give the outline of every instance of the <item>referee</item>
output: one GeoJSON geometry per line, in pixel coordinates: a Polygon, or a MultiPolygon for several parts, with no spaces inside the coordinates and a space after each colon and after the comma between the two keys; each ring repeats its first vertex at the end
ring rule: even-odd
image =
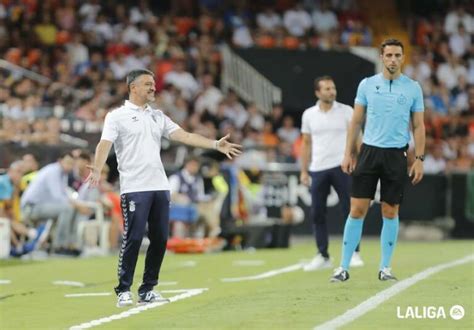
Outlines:
{"type": "Polygon", "coordinates": [[[91,172],[87,180],[93,186],[98,184],[102,170],[113,143],[117,158],[120,177],[121,205],[124,218],[124,227],[123,240],[119,255],[118,274],[119,284],[114,288],[118,298],[117,307],[133,305],[133,295],[130,291],[141,244],[148,222],[148,235],[150,242],[146,255],[143,281],[138,290],[138,303],[149,303],[166,299],[152,289],[157,285],[161,265],[164,257],[168,235],[170,192],[170,186],[162,164],[160,154],[162,137],[196,147],[212,149],[216,149],[230,158],[241,154],[241,146],[227,141],[229,136],[216,140],[211,140],[200,135],[186,132],[182,129],[161,111],[151,107],[148,103],[155,101],[155,83],[153,73],[147,70],[134,70],[128,74],[126,80],[129,90],[129,99],[120,107],[107,114],[105,120],[101,139],[96,148],[94,165],[90,166],[91,172]]]}
{"type": "Polygon", "coordinates": [[[380,281],[396,280],[390,269],[393,252],[397,242],[399,223],[398,213],[403,194],[404,186],[408,177],[407,170],[407,150],[410,137],[409,132],[410,118],[412,123],[415,145],[415,160],[409,171],[413,184],[420,182],[423,176],[423,166],[425,142],[425,128],[423,118],[424,107],[422,91],[419,83],[400,73],[404,58],[404,48],[402,43],[395,39],[387,39],[381,45],[381,59],[383,63],[383,72],[374,76],[363,79],[358,86],[353,115],[347,136],[346,148],[342,168],[344,172],[353,174],[350,214],[346,221],[343,238],[341,266],[334,271],[331,281],[336,282],[349,280],[349,263],[352,255],[361,238],[363,220],[367,213],[371,199],[373,199],[378,181],[381,181],[381,203],[383,222],[381,234],[381,260],[378,275],[380,281]],[[365,118],[365,126],[362,146],[356,162],[356,139],[360,132],[365,118]]]}

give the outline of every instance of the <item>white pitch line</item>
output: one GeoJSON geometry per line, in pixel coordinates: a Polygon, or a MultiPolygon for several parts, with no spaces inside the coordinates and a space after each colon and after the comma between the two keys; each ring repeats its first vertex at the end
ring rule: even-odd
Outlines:
{"type": "Polygon", "coordinates": [[[297,264],[282,268],[273,270],[263,273],[256,275],[243,277],[231,278],[224,278],[220,280],[223,282],[235,282],[251,280],[258,280],[275,276],[281,274],[290,272],[298,270],[302,268],[304,266],[300,263],[297,264]]]}
{"type": "Polygon", "coordinates": [[[183,293],[169,298],[169,301],[163,301],[152,303],[129,309],[121,313],[83,323],[78,325],[71,326],[69,329],[71,330],[86,329],[106,323],[125,318],[138,314],[149,309],[151,309],[170,303],[197,295],[198,295],[209,289],[205,288],[198,288],[196,289],[189,289],[183,293]]]}
{"type": "Polygon", "coordinates": [[[382,303],[420,281],[425,279],[434,274],[446,269],[474,261],[474,254],[472,254],[460,259],[428,268],[423,271],[416,274],[411,277],[401,281],[386,289],[380,292],[339,316],[314,328],[314,330],[321,330],[336,329],[345,325],[353,321],[382,304],[382,303]]]}
{"type": "Polygon", "coordinates": [[[11,280],[0,280],[0,284],[11,284],[11,280]]]}
{"type": "Polygon", "coordinates": [[[56,280],[58,281],[53,281],[52,284],[58,285],[71,286],[80,287],[84,287],[85,285],[84,283],[80,282],[73,281],[61,280],[56,280]]]}
{"type": "Polygon", "coordinates": [[[161,282],[161,280],[158,284],[158,286],[168,286],[177,285],[178,282],[177,281],[173,281],[161,282]]]}
{"type": "Polygon", "coordinates": [[[85,297],[102,296],[109,296],[113,294],[110,292],[104,292],[100,293],[86,293],[68,294],[63,295],[67,298],[85,297]]]}
{"type": "Polygon", "coordinates": [[[262,260],[237,260],[233,262],[234,267],[235,266],[260,266],[266,263],[262,260]]]}

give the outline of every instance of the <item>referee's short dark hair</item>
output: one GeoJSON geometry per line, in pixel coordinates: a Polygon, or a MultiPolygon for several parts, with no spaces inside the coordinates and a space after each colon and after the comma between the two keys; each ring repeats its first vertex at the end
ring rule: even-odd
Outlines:
{"type": "Polygon", "coordinates": [[[136,79],[142,75],[150,75],[153,77],[154,77],[154,73],[148,70],[144,69],[138,69],[130,71],[127,75],[126,80],[126,82],[129,90],[130,92],[130,86],[136,79]]]}
{"type": "Polygon", "coordinates": [[[315,90],[319,91],[320,87],[319,83],[322,81],[327,81],[325,80],[334,81],[334,80],[331,76],[327,75],[326,75],[318,77],[314,80],[314,86],[315,90]]]}
{"type": "Polygon", "coordinates": [[[385,39],[382,43],[380,49],[382,55],[384,52],[384,48],[387,46],[397,46],[401,47],[402,51],[403,54],[404,52],[404,47],[403,43],[399,40],[397,39],[392,38],[388,39],[385,39]]]}

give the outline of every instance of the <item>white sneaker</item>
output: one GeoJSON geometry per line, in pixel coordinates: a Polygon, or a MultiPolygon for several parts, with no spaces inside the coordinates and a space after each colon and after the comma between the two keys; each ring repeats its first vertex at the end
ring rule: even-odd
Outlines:
{"type": "Polygon", "coordinates": [[[354,252],[351,259],[350,263],[350,267],[360,267],[364,266],[364,264],[363,260],[362,260],[359,252],[354,252]]]}
{"type": "Polygon", "coordinates": [[[324,258],[322,255],[318,253],[310,262],[303,266],[303,270],[306,271],[314,271],[322,269],[332,268],[332,263],[330,259],[328,258],[324,258]]]}
{"type": "Polygon", "coordinates": [[[163,297],[160,293],[153,291],[149,291],[144,293],[139,293],[139,298],[137,304],[139,305],[156,302],[170,302],[170,299],[166,298],[163,297]]]}
{"type": "Polygon", "coordinates": [[[118,294],[117,307],[125,307],[133,305],[133,297],[131,292],[129,291],[125,291],[127,292],[122,292],[118,294]]]}

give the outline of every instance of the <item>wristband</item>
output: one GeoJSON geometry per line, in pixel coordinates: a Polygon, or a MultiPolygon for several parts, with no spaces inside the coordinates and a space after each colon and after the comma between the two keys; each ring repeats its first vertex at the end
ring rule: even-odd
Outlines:
{"type": "Polygon", "coordinates": [[[218,140],[215,140],[213,146],[216,151],[218,148],[218,142],[219,144],[218,140]]]}

